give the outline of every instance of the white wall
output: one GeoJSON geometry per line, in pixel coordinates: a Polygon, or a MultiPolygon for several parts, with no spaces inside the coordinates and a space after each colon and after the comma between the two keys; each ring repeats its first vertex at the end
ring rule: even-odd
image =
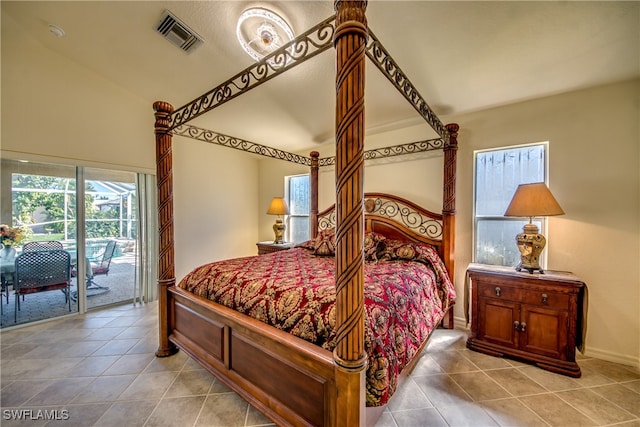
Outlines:
{"type": "MultiPolygon", "coordinates": [[[[435,212],[440,212],[442,204],[442,180],[443,156],[441,150],[432,152],[392,158],[367,161],[364,182],[364,192],[383,192],[395,194],[415,202],[435,212]]],[[[273,240],[273,229],[274,217],[265,213],[272,197],[284,195],[284,176],[309,173],[309,167],[274,159],[261,159],[259,163],[259,178],[260,182],[259,193],[260,213],[259,232],[260,240],[273,240]]],[[[320,167],[319,172],[319,210],[321,211],[335,203],[335,167],[320,167]]],[[[422,126],[391,133],[391,143],[388,142],[389,133],[385,135],[372,135],[367,142],[369,147],[380,147],[424,139],[424,134],[420,135],[420,131],[425,131],[422,126]]],[[[320,158],[335,156],[335,146],[331,144],[323,144],[313,149],[320,153],[320,158]]],[[[310,151],[297,153],[308,157],[310,151]]]]}
{"type": "Polygon", "coordinates": [[[256,241],[258,234],[258,213],[263,211],[258,204],[258,161],[254,156],[235,150],[181,137],[174,137],[173,151],[174,171],[174,228],[176,275],[177,281],[196,266],[217,260],[257,254],[256,241]]]}
{"type": "Polygon", "coordinates": [[[272,228],[275,222],[276,217],[272,215],[267,215],[266,212],[273,197],[284,197],[285,194],[284,181],[285,176],[295,175],[309,173],[309,168],[306,166],[275,159],[269,159],[261,158],[258,162],[259,183],[257,212],[258,218],[257,241],[273,241],[275,236],[272,228]]]}
{"type": "MultiPolygon", "coordinates": [[[[2,18],[2,73],[1,78],[2,100],[1,157],[70,165],[91,166],[106,169],[141,172],[155,174],[155,153],[154,118],[152,104],[115,85],[97,74],[47,49],[27,35],[6,13],[2,18]]],[[[193,267],[207,261],[256,253],[258,214],[257,158],[241,152],[177,136],[174,140],[174,200],[175,214],[176,274],[178,280],[193,267]]]]}
{"type": "Polygon", "coordinates": [[[640,366],[640,115],[640,81],[629,82],[604,86],[531,101],[456,117],[461,126],[457,190],[458,212],[456,250],[458,277],[462,277],[466,265],[471,259],[473,164],[473,150],[549,140],[549,186],[566,214],[549,218],[548,247],[548,269],[572,271],[584,280],[589,289],[589,305],[587,339],[587,354],[640,366]]]}
{"type": "MultiPolygon", "coordinates": [[[[463,283],[466,267],[472,260],[473,151],[477,150],[542,141],[550,141],[550,188],[567,214],[549,219],[548,246],[548,269],[572,271],[584,280],[589,289],[589,307],[587,337],[587,354],[640,367],[640,152],[639,107],[640,81],[633,81],[579,91],[464,115],[443,118],[443,122],[458,122],[460,126],[457,172],[456,267],[456,287],[459,297],[455,312],[457,324],[463,324],[463,283]]],[[[442,156],[423,155],[392,159],[387,162],[368,162],[365,174],[365,191],[394,192],[433,210],[441,209],[442,187],[442,156]]],[[[261,180],[264,173],[269,173],[269,185],[262,183],[259,197],[266,199],[265,193],[272,194],[290,169],[281,162],[281,172],[276,164],[261,168],[261,180]]],[[[334,202],[334,170],[320,168],[320,210],[334,202]]],[[[398,132],[369,136],[366,148],[407,142],[406,136],[413,136],[417,128],[407,128],[400,139],[398,132]]],[[[333,155],[332,147],[323,146],[319,148],[322,157],[333,155]]],[[[260,235],[268,235],[268,222],[260,221],[260,235]]]]}
{"type": "Polygon", "coordinates": [[[3,157],[8,158],[98,167],[109,169],[155,173],[155,144],[153,132],[154,119],[152,105],[88,69],[76,64],[44,47],[29,36],[5,13],[2,18],[1,104],[2,108],[1,147],[3,157]]]}

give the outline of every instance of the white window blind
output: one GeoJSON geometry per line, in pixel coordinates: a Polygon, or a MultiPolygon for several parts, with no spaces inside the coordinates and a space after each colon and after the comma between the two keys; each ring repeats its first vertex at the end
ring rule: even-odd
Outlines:
{"type": "Polygon", "coordinates": [[[285,194],[290,213],[287,219],[287,235],[286,239],[288,242],[299,243],[303,242],[309,239],[310,234],[309,225],[309,174],[301,175],[287,176],[285,179],[285,194]]]}
{"type": "MultiPolygon", "coordinates": [[[[516,266],[521,258],[515,242],[515,236],[521,232],[528,219],[504,217],[504,213],[518,185],[525,183],[546,182],[547,142],[530,145],[475,152],[475,169],[474,216],[475,228],[475,262],[495,265],[516,266]]],[[[544,218],[535,218],[534,222],[546,234],[544,218]]]]}

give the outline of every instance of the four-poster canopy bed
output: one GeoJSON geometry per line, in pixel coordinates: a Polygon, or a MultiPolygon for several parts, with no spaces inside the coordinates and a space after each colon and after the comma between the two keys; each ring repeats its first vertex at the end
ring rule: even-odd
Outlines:
{"type": "Polygon", "coordinates": [[[365,17],[366,1],[335,1],[336,16],[327,19],[263,59],[197,99],[174,111],[169,102],[154,102],[160,230],[159,259],[159,357],[169,356],[181,348],[219,379],[279,425],[362,425],[380,415],[380,406],[365,409],[365,398],[380,394],[372,405],[383,405],[398,383],[388,370],[409,372],[434,328],[448,315],[448,326],[452,328],[455,291],[452,284],[455,205],[455,180],[458,125],[443,125],[368,28],[365,17]],[[175,134],[310,166],[310,212],[311,240],[298,249],[210,264],[195,269],[176,286],[174,260],[172,174],[172,137],[175,134]],[[189,121],[334,46],[336,51],[336,157],[320,159],[316,151],[308,158],[188,125],[189,121]],[[438,134],[440,138],[368,151],[364,151],[364,56],[368,56],[438,134]],[[364,159],[408,154],[442,148],[444,154],[443,213],[432,213],[400,197],[377,193],[363,194],[364,159]],[[305,299],[307,317],[323,318],[326,327],[298,322],[289,330],[283,325],[271,326],[261,320],[281,316],[264,307],[288,304],[304,280],[310,284],[304,295],[321,294],[331,303],[325,306],[312,299],[305,299]],[[336,167],[336,204],[323,212],[318,211],[318,168],[325,166],[336,167]],[[272,274],[293,271],[292,262],[303,266],[297,282],[284,290],[275,290],[273,280],[258,283],[251,274],[263,263],[272,274]],[[217,271],[223,276],[245,276],[255,289],[242,288],[241,293],[252,292],[251,298],[234,298],[240,308],[232,309],[230,293],[238,287],[234,282],[222,290],[209,286],[220,278],[206,275],[217,271]],[[371,337],[380,319],[397,318],[409,326],[410,332],[383,331],[371,337]],[[404,273],[413,268],[431,284],[411,288],[409,295],[395,296],[394,286],[409,288],[417,279],[404,273]],[[381,361],[369,348],[373,339],[382,346],[406,351],[381,361]],[[392,305],[415,306],[418,314],[379,313],[384,299],[392,305]],[[364,376],[366,372],[385,373],[385,381],[372,382],[364,376]],[[376,291],[380,306],[371,307],[376,291]],[[377,285],[371,277],[384,277],[377,285]],[[317,335],[329,334],[321,343],[317,335]],[[217,303],[210,300],[217,293],[217,303]]]}

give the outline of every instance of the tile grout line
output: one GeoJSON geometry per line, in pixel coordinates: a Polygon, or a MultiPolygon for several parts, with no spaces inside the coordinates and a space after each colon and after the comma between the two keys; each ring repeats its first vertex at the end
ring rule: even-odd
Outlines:
{"type": "MultiPolygon", "coordinates": [[[[616,404],[616,403],[608,399],[604,396],[598,394],[591,390],[591,387],[585,387],[583,389],[592,393],[598,397],[603,399],[612,404],[618,409],[631,416],[631,420],[625,420],[613,424],[619,424],[624,422],[628,422],[638,420],[639,417],[616,404]]],[[[578,408],[558,394],[558,392],[554,392],[555,395],[564,402],[582,414],[597,425],[601,425],[594,420],[578,408]]]]}

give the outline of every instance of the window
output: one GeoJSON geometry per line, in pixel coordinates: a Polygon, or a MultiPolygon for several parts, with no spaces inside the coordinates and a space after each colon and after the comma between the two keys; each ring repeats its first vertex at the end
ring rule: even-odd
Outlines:
{"type": "MultiPolygon", "coordinates": [[[[156,265],[155,256],[156,233],[155,212],[155,176],[126,172],[2,159],[0,171],[2,186],[0,194],[0,223],[23,227],[27,236],[23,243],[38,241],[55,241],[70,253],[72,265],[72,310],[81,313],[95,307],[127,301],[149,301],[155,298],[156,265]],[[103,269],[94,269],[99,263],[103,269]]],[[[67,307],[51,299],[65,295],[52,293],[37,293],[31,296],[27,310],[18,311],[18,323],[25,323],[70,314],[67,307]]],[[[14,306],[3,310],[3,325],[14,325],[13,320],[5,322],[7,316],[13,317],[14,306]]],[[[11,283],[7,277],[7,265],[4,261],[0,274],[4,286],[11,283]]],[[[12,298],[8,305],[15,304],[12,298]]]]}
{"type": "MultiPolygon", "coordinates": [[[[520,262],[520,254],[515,242],[515,236],[521,232],[528,219],[505,217],[504,214],[518,185],[525,183],[547,182],[547,142],[529,145],[493,150],[475,152],[475,189],[474,196],[475,262],[494,265],[515,266],[520,262]]],[[[546,235],[546,223],[544,218],[536,218],[532,221],[538,226],[542,233],[546,235]]]]}
{"type": "Polygon", "coordinates": [[[300,243],[308,240],[310,235],[309,224],[309,174],[303,175],[285,176],[285,195],[290,213],[287,218],[287,241],[295,243],[300,243]]]}

